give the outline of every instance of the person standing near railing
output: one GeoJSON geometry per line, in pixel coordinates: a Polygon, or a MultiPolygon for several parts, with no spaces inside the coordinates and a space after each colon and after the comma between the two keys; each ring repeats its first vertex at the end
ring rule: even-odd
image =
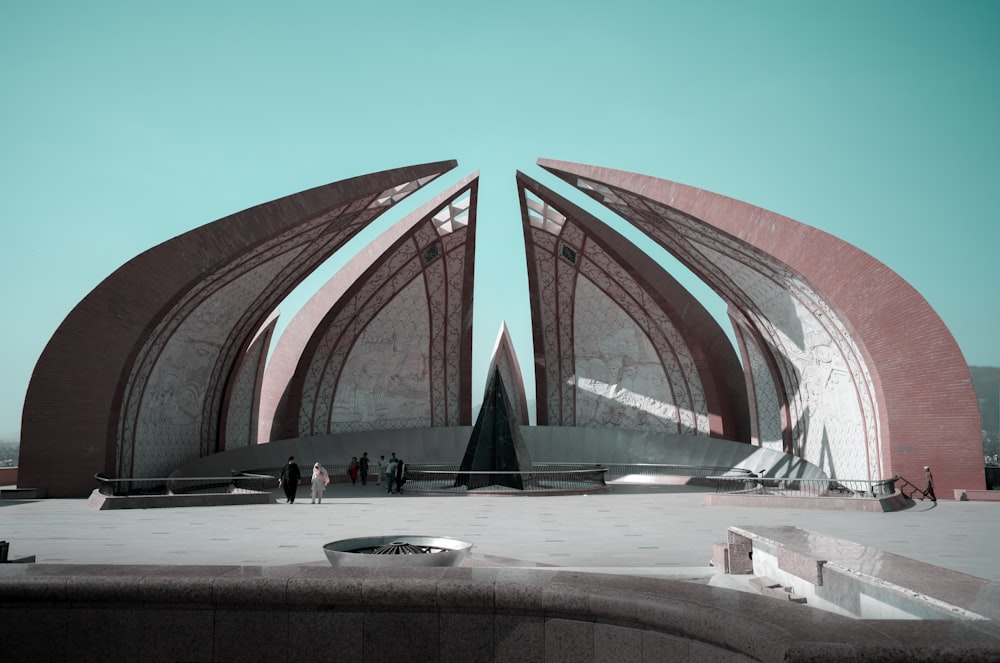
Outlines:
{"type": "Polygon", "coordinates": [[[367,481],[369,473],[370,460],[368,457],[368,453],[365,451],[359,461],[359,471],[362,485],[367,485],[367,481]]]}
{"type": "Polygon", "coordinates": [[[396,459],[397,463],[395,472],[396,490],[397,494],[403,494],[402,485],[406,482],[405,473],[406,464],[400,459],[396,459]]]}
{"type": "Polygon", "coordinates": [[[294,456],[290,456],[287,463],[283,468],[279,480],[279,486],[282,487],[286,496],[286,503],[294,503],[297,489],[301,479],[301,473],[299,467],[295,461],[294,456]]]}

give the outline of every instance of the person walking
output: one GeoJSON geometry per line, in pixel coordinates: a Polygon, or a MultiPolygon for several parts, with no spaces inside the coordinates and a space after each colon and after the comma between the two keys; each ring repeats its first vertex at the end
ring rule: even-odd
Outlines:
{"type": "Polygon", "coordinates": [[[383,454],[376,462],[376,485],[380,485],[383,474],[385,470],[385,458],[383,454]]]}
{"type": "Polygon", "coordinates": [[[936,497],[933,484],[933,479],[930,468],[929,466],[924,466],[925,473],[926,487],[922,492],[924,497],[929,497],[932,501],[936,503],[936,497]]]}
{"type": "Polygon", "coordinates": [[[322,503],[322,499],[325,489],[329,482],[329,477],[327,472],[320,463],[314,463],[311,484],[311,495],[312,503],[322,503]]]}
{"type": "Polygon", "coordinates": [[[290,456],[279,477],[279,487],[282,487],[286,496],[286,503],[294,503],[296,495],[297,488],[301,480],[301,473],[299,467],[295,461],[294,456],[290,456]]]}
{"type": "Polygon", "coordinates": [[[367,452],[364,452],[359,462],[359,471],[362,485],[367,485],[368,476],[369,472],[369,467],[370,461],[367,452]]]}
{"type": "Polygon", "coordinates": [[[357,480],[359,471],[359,464],[356,456],[352,458],[348,466],[348,474],[352,482],[352,485],[356,485],[357,480]]]}

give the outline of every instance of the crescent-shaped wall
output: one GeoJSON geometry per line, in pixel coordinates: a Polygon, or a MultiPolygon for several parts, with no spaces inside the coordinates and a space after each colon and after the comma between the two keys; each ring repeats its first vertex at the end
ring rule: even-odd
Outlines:
{"type": "Polygon", "coordinates": [[[260,396],[267,357],[273,335],[279,316],[279,311],[275,309],[249,344],[247,351],[243,354],[233,372],[233,378],[227,389],[227,393],[224,403],[223,429],[221,434],[222,448],[229,449],[257,444],[260,396]]]}
{"type": "Polygon", "coordinates": [[[968,368],[950,332],[924,299],[906,281],[868,254],[822,231],[740,201],[665,180],[593,166],[541,159],[538,164],[619,214],[681,260],[728,302],[751,377],[746,384],[756,405],[757,433],[774,427],[774,413],[762,410],[767,404],[778,407],[783,447],[839,478],[884,478],[896,473],[921,482],[924,464],[932,465],[938,489],[983,486],[979,411],[968,368]]]}
{"type": "Polygon", "coordinates": [[[68,315],[43,350],[32,375],[23,409],[19,485],[33,486],[53,497],[86,495],[92,487],[95,472],[116,476],[165,476],[182,463],[220,450],[227,389],[252,339],[274,308],[299,282],[366,225],[403,198],[456,165],[450,161],[384,171],[318,187],[242,211],[164,242],[127,262],[91,291],[68,315]]]}
{"type": "Polygon", "coordinates": [[[471,418],[471,375],[473,263],[478,173],[463,179],[386,231],[328,281],[297,315],[281,338],[266,373],[262,397],[262,428],[271,427],[264,441],[331,433],[437,426],[469,425],[471,418]]]}
{"type": "Polygon", "coordinates": [[[698,301],[646,254],[595,217],[519,172],[517,176],[528,267],[535,352],[536,407],[538,425],[622,428],[750,441],[749,414],[743,375],[739,360],[723,330],[698,301]]]}

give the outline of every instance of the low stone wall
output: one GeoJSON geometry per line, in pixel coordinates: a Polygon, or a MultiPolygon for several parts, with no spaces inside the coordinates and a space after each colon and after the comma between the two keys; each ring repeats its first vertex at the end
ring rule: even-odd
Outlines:
{"type": "Polygon", "coordinates": [[[891,512],[906,508],[911,502],[900,491],[891,495],[875,498],[851,497],[837,497],[825,496],[821,497],[778,495],[765,495],[750,493],[723,493],[706,495],[703,501],[704,506],[741,506],[843,511],[876,512],[891,512]]]}
{"type": "Polygon", "coordinates": [[[18,474],[18,467],[0,467],[0,486],[11,486],[16,485],[18,474]]]}
{"type": "Polygon", "coordinates": [[[753,594],[680,581],[536,569],[458,568],[420,568],[405,570],[319,566],[241,567],[12,565],[0,569],[0,634],[5,660],[222,661],[268,661],[340,660],[397,663],[401,661],[562,661],[585,662],[675,661],[774,661],[911,660],[968,661],[996,660],[1000,653],[1000,638],[964,622],[864,622],[753,594]]]}
{"type": "Polygon", "coordinates": [[[1000,502],[1000,491],[994,490],[982,490],[960,489],[954,489],[954,497],[956,501],[985,501],[1000,502]]]}
{"type": "Polygon", "coordinates": [[[242,491],[229,493],[186,494],[119,496],[108,496],[95,489],[88,499],[88,506],[100,510],[163,508],[260,504],[275,504],[276,500],[271,492],[242,491]]]}

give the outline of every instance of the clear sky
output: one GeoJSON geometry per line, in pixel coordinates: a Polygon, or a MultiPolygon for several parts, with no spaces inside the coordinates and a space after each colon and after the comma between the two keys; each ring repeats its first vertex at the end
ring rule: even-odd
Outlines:
{"type": "MultiPolygon", "coordinates": [[[[915,286],[949,326],[970,365],[1000,366],[998,287],[1000,230],[995,211],[1000,169],[1000,2],[894,0],[770,1],[508,0],[504,2],[280,2],[175,0],[171,2],[10,1],[0,4],[0,305],[0,440],[17,439],[24,396],[34,364],[54,330],[77,303],[118,266],[155,244],[239,210],[324,183],[399,166],[455,158],[459,168],[378,221],[282,305],[284,323],[351,253],[439,190],[475,169],[481,172],[474,328],[474,387],[479,393],[500,322],[506,319],[532,394],[530,316],[514,174],[518,168],[575,200],[582,200],[535,166],[537,157],[579,161],[673,180],[750,202],[833,234],[869,252],[915,286]]],[[[608,211],[598,215],[651,252],[729,326],[719,300],[608,211]]]]}

